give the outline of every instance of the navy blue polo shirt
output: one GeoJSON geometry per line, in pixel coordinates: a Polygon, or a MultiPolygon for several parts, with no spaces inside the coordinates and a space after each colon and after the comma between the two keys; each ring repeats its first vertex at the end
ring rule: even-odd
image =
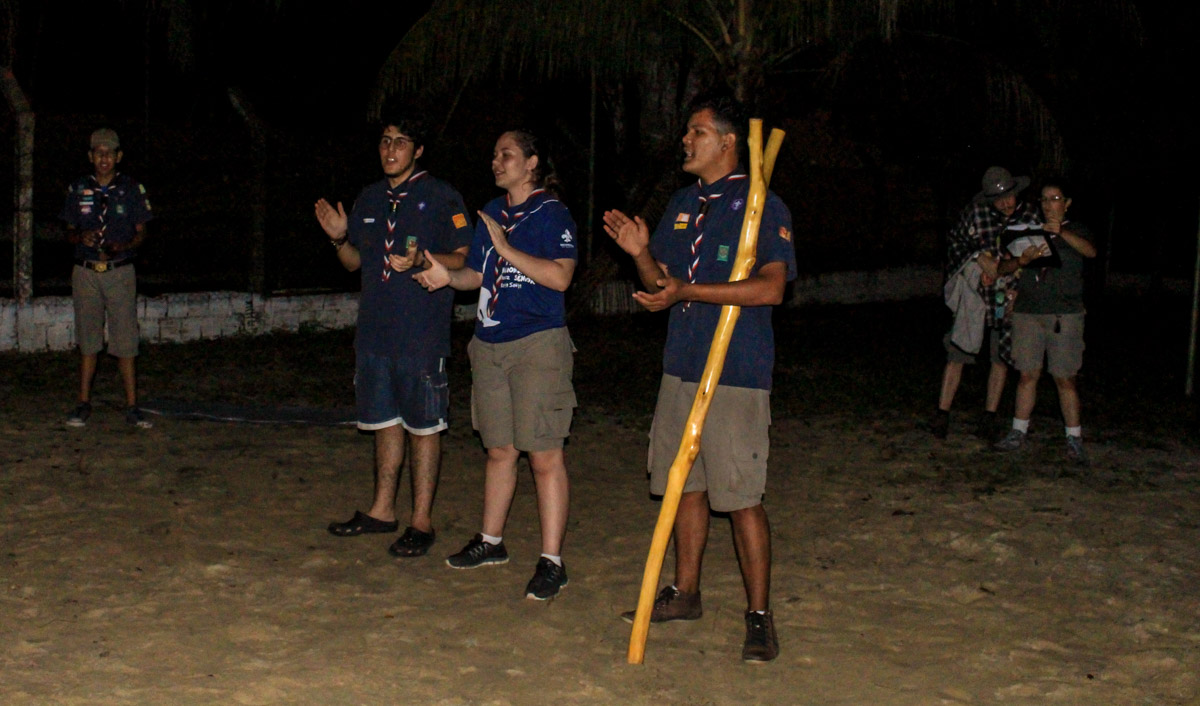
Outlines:
{"type": "MultiPolygon", "coordinates": [[[[736,259],[749,188],[749,178],[739,170],[707,186],[699,182],[674,193],[651,239],[650,252],[656,260],[666,265],[668,274],[681,280],[704,284],[728,282],[736,259]],[[702,206],[704,211],[700,226],[701,238],[694,257],[692,251],[702,206]]],[[[742,307],[733,333],[719,385],[771,390],[774,359],[774,342],[770,306],[742,307]]],[[[684,382],[699,382],[705,366],[722,306],[698,302],[678,302],[670,308],[668,333],[663,360],[664,373],[681,378],[684,382]]],[[[769,191],[759,229],[753,275],[766,263],[785,262],[788,282],[797,276],[791,229],[790,212],[778,197],[769,191]]]]}
{"type": "MultiPolygon", "coordinates": [[[[137,181],[123,174],[116,174],[107,186],[101,186],[94,176],[85,177],[70,185],[63,208],[59,217],[76,229],[85,230],[104,228],[103,244],[125,244],[131,242],[136,234],[136,226],[152,220],[152,210],[144,187],[137,181]]],[[[73,256],[78,260],[100,260],[102,249],[76,243],[73,256]]],[[[136,253],[132,251],[121,251],[112,259],[123,260],[134,257],[136,253]]]]}
{"type": "MultiPolygon", "coordinates": [[[[566,326],[564,293],[536,283],[508,262],[502,262],[499,271],[499,291],[497,295],[497,256],[485,223],[481,218],[477,224],[466,266],[483,275],[475,331],[476,338],[491,343],[513,341],[541,331],[566,326]]],[[[524,253],[548,260],[577,259],[576,226],[567,207],[551,194],[538,189],[522,204],[508,206],[506,196],[495,199],[486,205],[483,211],[507,229],[509,243],[524,253]]]]}
{"type": "Polygon", "coordinates": [[[411,278],[418,270],[397,273],[387,265],[387,253],[404,255],[411,242],[419,249],[437,253],[451,252],[470,243],[471,229],[462,198],[453,187],[425,172],[417,172],[397,187],[389,189],[387,180],[382,180],[365,188],[356,200],[348,220],[348,240],[360,251],[362,280],[355,346],[359,352],[388,357],[424,361],[447,357],[450,353],[450,327],[454,293],[449,287],[433,292],[425,290],[411,278]]]}

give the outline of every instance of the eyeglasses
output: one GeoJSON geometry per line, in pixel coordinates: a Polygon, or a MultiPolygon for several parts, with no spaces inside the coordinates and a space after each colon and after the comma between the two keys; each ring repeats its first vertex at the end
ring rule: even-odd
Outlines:
{"type": "Polygon", "coordinates": [[[1041,203],[1054,202],[1059,202],[1065,200],[1065,197],[1061,195],[1057,195],[1053,196],[1044,196],[1040,198],[1041,203]]]}
{"type": "Polygon", "coordinates": [[[394,147],[401,150],[405,149],[415,141],[407,137],[399,136],[394,138],[386,135],[381,138],[379,145],[380,150],[389,150],[394,147]]]}

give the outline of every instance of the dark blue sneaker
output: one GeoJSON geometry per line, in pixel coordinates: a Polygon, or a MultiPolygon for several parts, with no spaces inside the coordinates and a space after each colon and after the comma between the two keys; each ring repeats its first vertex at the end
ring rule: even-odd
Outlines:
{"type": "Polygon", "coordinates": [[[81,402],[66,420],[65,424],[70,427],[84,427],[92,412],[92,407],[89,402],[81,402]]]}
{"type": "Polygon", "coordinates": [[[481,534],[476,534],[462,550],[446,559],[447,566],[458,569],[472,569],[488,564],[500,564],[507,563],[509,558],[503,542],[493,545],[484,541],[481,534]]]}
{"type": "Polygon", "coordinates": [[[569,584],[565,566],[560,566],[549,559],[540,557],[533,576],[526,587],[526,597],[530,599],[545,600],[552,598],[558,594],[561,588],[569,584]]]}

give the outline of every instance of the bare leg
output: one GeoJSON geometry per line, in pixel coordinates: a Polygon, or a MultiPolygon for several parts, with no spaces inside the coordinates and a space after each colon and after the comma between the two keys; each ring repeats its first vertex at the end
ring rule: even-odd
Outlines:
{"type": "Polygon", "coordinates": [[[412,509],[409,525],[420,531],[428,533],[433,529],[431,515],[440,470],[441,442],[441,433],[422,435],[407,433],[410,449],[410,480],[412,492],[412,509]]]}
{"type": "Polygon", "coordinates": [[[133,407],[137,405],[136,364],[136,357],[117,357],[119,371],[122,379],[126,402],[126,407],[133,407]]]}
{"type": "Polygon", "coordinates": [[[82,354],[80,369],[81,373],[80,392],[79,402],[90,402],[91,391],[98,365],[98,354],[82,354]]]}
{"type": "Polygon", "coordinates": [[[1081,425],[1080,404],[1077,390],[1075,376],[1064,378],[1054,377],[1058,392],[1060,407],[1066,427],[1077,427],[1081,425]]]}
{"type": "Polygon", "coordinates": [[[487,449],[487,460],[485,470],[483,525],[483,533],[498,537],[502,536],[517,483],[516,471],[519,452],[511,444],[507,446],[487,449]]]}
{"type": "Polygon", "coordinates": [[[993,413],[997,411],[1002,397],[1007,376],[1007,366],[1003,363],[993,362],[989,374],[985,406],[985,411],[993,413]]]}
{"type": "Polygon", "coordinates": [[[529,457],[535,480],[542,540],[542,553],[554,556],[561,555],[562,545],[566,530],[569,508],[569,489],[564,450],[560,448],[552,450],[536,452],[530,452],[529,457]]]}
{"type": "Polygon", "coordinates": [[[938,408],[943,411],[950,411],[955,395],[960,383],[964,364],[955,362],[947,362],[943,373],[938,408]]]}
{"type": "Polygon", "coordinates": [[[396,520],[395,501],[398,485],[398,479],[405,452],[405,429],[398,424],[392,426],[375,430],[375,493],[373,503],[367,514],[378,520],[389,522],[396,520]]]}
{"type": "Polygon", "coordinates": [[[1028,371],[1021,371],[1017,387],[1015,409],[1015,418],[1025,421],[1029,421],[1036,402],[1036,394],[1038,381],[1041,373],[1041,368],[1028,371]]]}
{"type": "Polygon", "coordinates": [[[748,611],[764,611],[769,609],[769,598],[771,563],[770,525],[763,505],[759,505],[732,512],[731,517],[735,547],[748,600],[748,611]]]}
{"type": "Polygon", "coordinates": [[[699,591],[700,578],[702,561],[708,537],[709,525],[709,509],[707,491],[683,492],[677,512],[673,533],[675,544],[675,587],[685,593],[694,593],[699,591]]]}

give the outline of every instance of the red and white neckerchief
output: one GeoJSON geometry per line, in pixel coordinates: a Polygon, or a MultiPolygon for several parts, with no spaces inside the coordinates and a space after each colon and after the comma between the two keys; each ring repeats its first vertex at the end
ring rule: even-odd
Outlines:
{"type": "Polygon", "coordinates": [[[112,179],[108,185],[100,185],[93,174],[90,178],[95,184],[94,190],[97,194],[98,218],[100,225],[94,247],[101,250],[105,238],[107,227],[108,196],[109,190],[113,188],[118,174],[114,174],[112,179]]]}
{"type": "MultiPolygon", "coordinates": [[[[706,196],[702,192],[699,196],[700,207],[694,221],[695,234],[691,244],[691,260],[688,268],[687,277],[688,283],[695,283],[695,276],[700,260],[700,247],[704,237],[703,224],[712,202],[719,198],[723,195],[723,191],[719,193],[713,193],[706,196]]],[[[722,181],[738,181],[746,178],[745,174],[735,174],[727,177],[722,181]]],[[[698,182],[699,189],[703,190],[703,182],[698,182]]],[[[690,305],[690,301],[684,304],[685,311],[690,305]]]]}
{"type": "MultiPolygon", "coordinates": [[[[518,211],[510,214],[508,208],[512,205],[508,202],[510,197],[506,194],[506,207],[499,212],[501,217],[500,224],[508,237],[513,230],[524,218],[529,213],[528,208],[535,197],[544,193],[545,189],[538,189],[533,191],[525,201],[526,210],[518,211]]],[[[506,260],[497,253],[493,272],[492,295],[487,304],[487,318],[492,318],[494,314],[496,303],[501,291],[500,286],[502,279],[502,268],[506,260]]]]}
{"type": "Polygon", "coordinates": [[[386,221],[387,235],[384,240],[385,250],[383,257],[383,268],[382,281],[388,282],[392,272],[389,257],[395,241],[395,236],[394,232],[398,223],[396,216],[397,208],[400,202],[408,196],[408,186],[428,172],[422,171],[412,175],[401,185],[394,189],[405,189],[401,191],[395,191],[390,187],[386,193],[390,206],[386,221]]]}

